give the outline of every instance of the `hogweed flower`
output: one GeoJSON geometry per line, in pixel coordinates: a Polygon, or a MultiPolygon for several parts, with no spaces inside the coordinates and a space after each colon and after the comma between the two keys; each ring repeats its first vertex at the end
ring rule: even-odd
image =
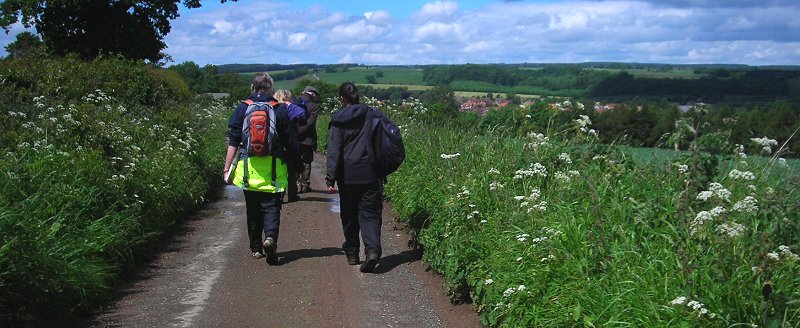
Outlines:
{"type": "Polygon", "coordinates": [[[498,169],[494,168],[490,168],[488,172],[490,174],[498,174],[499,176],[500,172],[498,169]]]}
{"type": "Polygon", "coordinates": [[[686,174],[688,171],[688,165],[679,163],[675,163],[674,165],[678,168],[678,172],[681,174],[686,174]]]}
{"type": "Polygon", "coordinates": [[[487,279],[485,279],[484,284],[486,285],[490,285],[494,282],[493,279],[489,278],[487,279]]]}
{"type": "Polygon", "coordinates": [[[572,161],[569,154],[565,153],[561,153],[558,157],[558,161],[559,160],[567,164],[572,164],[572,161]]]}
{"type": "Polygon", "coordinates": [[[496,181],[492,181],[494,182],[490,183],[490,190],[494,191],[495,190],[504,188],[504,185],[501,183],[496,181]]]}

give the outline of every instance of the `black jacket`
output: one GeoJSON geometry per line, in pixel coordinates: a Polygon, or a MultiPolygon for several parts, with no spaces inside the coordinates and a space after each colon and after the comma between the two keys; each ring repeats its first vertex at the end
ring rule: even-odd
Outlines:
{"type": "Polygon", "coordinates": [[[358,138],[364,125],[366,115],[371,110],[368,106],[361,104],[353,104],[334,112],[329,125],[329,135],[327,149],[327,173],[326,180],[330,186],[335,182],[341,185],[353,185],[374,183],[380,180],[373,166],[373,162],[368,152],[370,138],[358,138]]]}
{"type": "MultiPolygon", "coordinates": [[[[294,129],[289,119],[288,111],[284,103],[280,103],[274,107],[276,119],[276,127],[281,148],[275,152],[275,156],[284,160],[290,167],[295,168],[302,163],[300,159],[298,144],[294,129]]],[[[242,130],[246,112],[248,105],[242,101],[236,108],[229,119],[228,144],[235,147],[241,147],[242,130]]],[[[247,98],[256,102],[271,102],[276,101],[272,96],[258,95],[254,94],[247,98]]]]}
{"type": "Polygon", "coordinates": [[[312,149],[316,150],[318,138],[316,128],[316,122],[318,115],[318,105],[309,94],[303,94],[298,97],[306,102],[307,120],[306,118],[305,124],[299,124],[296,126],[297,132],[297,137],[301,145],[312,147],[312,149]]]}

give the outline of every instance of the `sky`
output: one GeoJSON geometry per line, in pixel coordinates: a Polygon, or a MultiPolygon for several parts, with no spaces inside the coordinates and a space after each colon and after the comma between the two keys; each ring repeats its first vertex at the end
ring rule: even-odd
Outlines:
{"type": "MultiPolygon", "coordinates": [[[[287,0],[282,1],[242,0],[220,4],[218,0],[202,0],[203,7],[196,9],[182,8],[180,17],[172,21],[172,31],[165,37],[166,51],[176,63],[192,61],[200,65],[240,63],[319,64],[350,63],[384,65],[491,63],[551,63],[618,62],[699,64],[800,65],[800,0],[587,0],[583,1],[563,0],[483,0],[465,1],[373,0],[339,1],[287,0]]],[[[22,27],[16,26],[10,34],[0,37],[0,44],[5,46],[22,27]]]]}

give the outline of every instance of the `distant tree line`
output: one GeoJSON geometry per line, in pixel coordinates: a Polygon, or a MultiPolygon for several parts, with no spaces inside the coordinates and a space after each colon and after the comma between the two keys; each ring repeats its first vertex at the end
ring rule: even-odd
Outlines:
{"type": "Polygon", "coordinates": [[[604,78],[590,88],[588,96],[647,95],[684,95],[698,97],[718,97],[724,95],[771,96],[788,96],[790,92],[790,86],[786,76],[792,75],[783,73],[776,74],[772,71],[751,71],[729,77],[705,77],[696,79],[658,78],[651,78],[635,77],[631,74],[623,71],[604,78]]]}

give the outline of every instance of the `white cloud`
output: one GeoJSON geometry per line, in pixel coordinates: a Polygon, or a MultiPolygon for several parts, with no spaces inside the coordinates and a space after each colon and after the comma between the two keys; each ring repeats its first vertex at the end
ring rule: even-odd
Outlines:
{"type": "Polygon", "coordinates": [[[383,36],[388,30],[381,26],[369,24],[364,20],[360,20],[350,24],[335,26],[328,34],[328,38],[335,43],[340,42],[371,42],[376,40],[383,36]]]}
{"type": "Polygon", "coordinates": [[[354,63],[354,61],[352,55],[349,53],[347,53],[347,54],[338,60],[337,63],[354,63]]]}
{"type": "Polygon", "coordinates": [[[427,3],[414,15],[419,19],[428,19],[447,18],[453,16],[458,10],[458,4],[454,2],[448,1],[435,1],[437,2],[427,3]]]}
{"type": "Polygon", "coordinates": [[[427,41],[445,43],[459,42],[464,40],[464,30],[460,23],[452,23],[430,22],[417,28],[414,32],[415,39],[421,41],[427,41]]]}

